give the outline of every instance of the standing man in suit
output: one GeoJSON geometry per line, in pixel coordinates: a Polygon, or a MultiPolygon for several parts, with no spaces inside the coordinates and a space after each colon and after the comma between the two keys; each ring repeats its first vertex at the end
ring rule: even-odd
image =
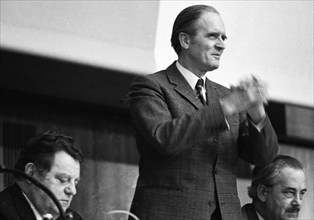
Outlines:
{"type": "Polygon", "coordinates": [[[236,166],[239,157],[257,165],[264,165],[268,163],[276,156],[278,148],[277,137],[265,112],[263,104],[265,100],[265,89],[261,83],[255,79],[244,81],[236,88],[230,90],[206,78],[205,73],[219,68],[219,61],[225,47],[226,34],[224,24],[219,13],[215,8],[205,5],[194,5],[183,10],[177,17],[174,24],[171,39],[172,45],[178,56],[177,60],[166,69],[153,74],[138,77],[132,81],[128,95],[129,105],[132,119],[135,125],[137,146],[140,155],[139,168],[139,177],[130,211],[136,215],[142,220],[199,220],[236,220],[241,219],[241,206],[237,195],[236,178],[236,166]]]}
{"type": "MultiPolygon", "coordinates": [[[[70,219],[75,220],[83,219],[74,211],[68,209],[76,192],[76,185],[80,179],[80,164],[83,160],[83,156],[79,147],[71,137],[52,131],[48,131],[31,139],[21,153],[20,156],[14,168],[33,178],[44,185],[53,193],[60,203],[64,211],[70,219]]],[[[16,183],[3,190],[0,194],[0,220],[41,220],[44,218],[54,220],[58,218],[60,214],[56,205],[50,197],[43,191],[35,185],[23,177],[15,175],[16,183]]]]}
{"type": "Polygon", "coordinates": [[[255,167],[252,173],[252,182],[249,191],[249,196],[253,199],[253,203],[244,205],[242,211],[246,220],[296,220],[301,209],[303,197],[306,191],[305,184],[305,174],[303,166],[300,161],[292,157],[285,155],[278,155],[271,163],[264,167],[255,167]]]}

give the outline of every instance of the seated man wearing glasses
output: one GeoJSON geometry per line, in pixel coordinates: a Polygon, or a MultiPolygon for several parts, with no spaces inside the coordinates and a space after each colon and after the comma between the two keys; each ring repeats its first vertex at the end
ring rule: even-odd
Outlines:
{"type": "MultiPolygon", "coordinates": [[[[76,192],[76,185],[80,179],[80,164],[83,160],[83,156],[79,147],[71,137],[52,131],[48,131],[31,139],[23,149],[18,160],[15,165],[15,169],[23,172],[45,186],[55,195],[67,217],[74,220],[81,220],[82,218],[75,212],[68,209],[76,192]]],[[[25,220],[62,219],[59,210],[56,205],[48,194],[26,179],[22,176],[15,175],[16,182],[12,185],[0,192],[0,220],[25,220]]]]}

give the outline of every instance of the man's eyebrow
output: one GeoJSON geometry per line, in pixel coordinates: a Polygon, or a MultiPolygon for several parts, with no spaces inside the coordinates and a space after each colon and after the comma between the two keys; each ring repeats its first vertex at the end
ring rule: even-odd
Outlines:
{"type": "Polygon", "coordinates": [[[73,179],[73,177],[75,181],[78,182],[82,179],[80,177],[76,178],[75,178],[72,176],[66,173],[58,173],[57,172],[56,177],[62,178],[73,179]]]}
{"type": "Polygon", "coordinates": [[[227,38],[226,34],[218,31],[210,31],[206,34],[207,36],[212,35],[218,36],[221,35],[224,39],[228,39],[227,38]]]}
{"type": "MultiPolygon", "coordinates": [[[[56,176],[63,177],[72,177],[70,178],[74,177],[70,174],[66,173],[56,173],[56,176]]],[[[80,179],[80,177],[78,178],[74,178],[76,179],[80,179]]]]}
{"type": "Polygon", "coordinates": [[[64,172],[56,172],[56,175],[58,175],[61,176],[59,175],[64,176],[72,176],[68,173],[64,172]]]}
{"type": "MultiPolygon", "coordinates": [[[[298,190],[294,187],[288,186],[283,189],[285,190],[291,190],[296,191],[298,190]]],[[[300,190],[303,192],[306,192],[308,190],[305,188],[300,190]]]]}
{"type": "Polygon", "coordinates": [[[290,186],[286,186],[282,189],[285,190],[291,190],[295,191],[298,190],[294,187],[290,186]]]}
{"type": "Polygon", "coordinates": [[[210,34],[223,35],[225,34],[217,30],[210,30],[206,33],[210,34]]]}

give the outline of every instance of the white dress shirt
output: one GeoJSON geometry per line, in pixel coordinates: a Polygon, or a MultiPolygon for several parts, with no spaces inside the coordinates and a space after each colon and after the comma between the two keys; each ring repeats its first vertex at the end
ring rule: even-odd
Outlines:
{"type": "MultiPolygon", "coordinates": [[[[177,61],[176,64],[176,66],[180,72],[184,77],[187,81],[193,90],[195,90],[195,88],[197,81],[201,78],[197,76],[193,73],[187,69],[185,68],[177,61]]],[[[206,91],[205,86],[206,80],[206,76],[203,76],[202,78],[204,82],[204,84],[202,88],[201,94],[204,98],[205,102],[207,100],[206,97],[206,91]]]]}

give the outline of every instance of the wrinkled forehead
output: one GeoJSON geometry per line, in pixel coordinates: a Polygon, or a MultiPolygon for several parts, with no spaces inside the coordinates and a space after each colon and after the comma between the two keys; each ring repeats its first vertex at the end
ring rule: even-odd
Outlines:
{"type": "Polygon", "coordinates": [[[212,21],[210,22],[220,21],[218,22],[223,22],[223,20],[221,16],[219,16],[221,15],[214,12],[206,11],[202,13],[201,12],[199,19],[197,20],[201,21],[203,20],[208,22],[212,21]]]}
{"type": "Polygon", "coordinates": [[[280,184],[282,188],[288,188],[286,187],[294,188],[300,190],[304,189],[305,187],[305,175],[304,170],[291,168],[290,167],[286,167],[281,170],[279,176],[280,176],[278,184],[280,184]]]}
{"type": "Polygon", "coordinates": [[[218,30],[222,32],[225,32],[225,26],[223,21],[219,14],[211,12],[204,12],[197,21],[196,24],[199,27],[197,28],[212,29],[218,30]]]}
{"type": "Polygon", "coordinates": [[[64,151],[60,151],[55,154],[53,159],[52,164],[50,171],[56,173],[66,173],[77,178],[80,176],[80,162],[77,160],[76,160],[71,156],[65,152],[64,151]]]}

